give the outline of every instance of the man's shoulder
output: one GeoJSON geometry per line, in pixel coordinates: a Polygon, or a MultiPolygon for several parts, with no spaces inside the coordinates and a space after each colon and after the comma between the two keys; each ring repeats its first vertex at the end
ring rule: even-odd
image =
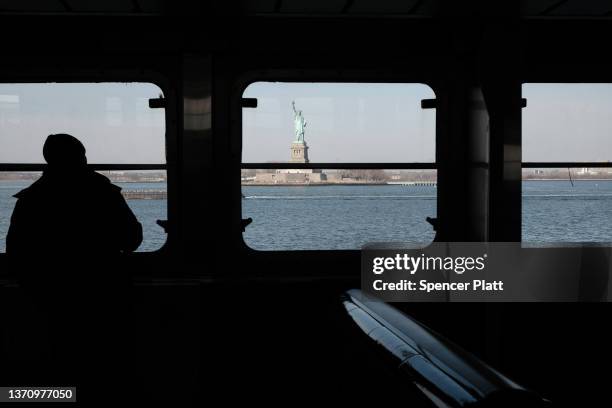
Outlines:
{"type": "Polygon", "coordinates": [[[105,191],[112,192],[120,192],[122,188],[112,183],[109,178],[97,172],[91,172],[90,177],[92,182],[91,187],[101,189],[105,191]]]}
{"type": "Polygon", "coordinates": [[[18,199],[23,199],[38,194],[44,190],[44,182],[41,178],[32,183],[31,185],[23,189],[17,193],[12,196],[18,199]]]}
{"type": "MultiPolygon", "coordinates": [[[[45,175],[13,196],[19,200],[24,200],[35,199],[47,194],[51,191],[55,192],[60,191],[65,193],[66,189],[65,183],[59,183],[54,179],[49,179],[45,175]]],[[[85,190],[96,191],[103,194],[107,194],[111,195],[120,194],[122,189],[118,186],[113,184],[107,177],[99,173],[93,172],[78,177],[78,181],[85,190]]]]}

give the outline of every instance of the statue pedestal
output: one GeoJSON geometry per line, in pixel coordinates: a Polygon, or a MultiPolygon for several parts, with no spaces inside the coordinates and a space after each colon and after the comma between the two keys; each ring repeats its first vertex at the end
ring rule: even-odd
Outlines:
{"type": "Polygon", "coordinates": [[[309,163],[308,154],[308,147],[305,142],[293,142],[290,149],[291,151],[291,156],[290,163],[309,163]]]}

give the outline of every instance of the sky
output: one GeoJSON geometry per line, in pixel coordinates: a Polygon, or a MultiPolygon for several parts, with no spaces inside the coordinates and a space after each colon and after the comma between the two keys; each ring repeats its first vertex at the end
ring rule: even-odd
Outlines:
{"type": "Polygon", "coordinates": [[[525,84],[522,91],[523,97],[527,99],[527,107],[523,109],[522,137],[523,143],[523,161],[612,161],[612,84],[577,84],[525,84]]]}
{"type": "Polygon", "coordinates": [[[147,99],[159,97],[162,92],[156,85],[145,83],[101,83],[79,84],[53,83],[35,83],[31,84],[0,84],[0,163],[43,163],[42,147],[47,135],[54,133],[68,133],[79,139],[85,146],[89,163],[148,163],[152,164],[165,163],[165,114],[163,109],[149,109],[147,99]]]}
{"type": "MultiPolygon", "coordinates": [[[[316,162],[435,162],[435,110],[422,110],[419,105],[422,99],[435,97],[430,87],[420,84],[327,84],[258,82],[250,85],[244,92],[244,96],[258,98],[259,106],[255,109],[243,108],[243,162],[288,161],[289,148],[294,135],[291,101],[295,99],[297,108],[302,110],[308,124],[305,137],[309,147],[310,160],[316,162]]],[[[523,161],[612,161],[612,84],[524,84],[523,95],[529,102],[523,110],[523,161]]]]}
{"type": "MultiPolygon", "coordinates": [[[[425,84],[308,83],[257,82],[247,87],[242,96],[258,98],[258,108],[243,108],[243,162],[283,162],[289,160],[291,143],[295,137],[291,102],[295,101],[297,109],[302,111],[307,123],[305,135],[311,162],[435,162],[435,109],[421,109],[421,99],[436,98],[433,90],[425,84]]],[[[147,99],[158,97],[162,91],[155,85],[146,83],[50,84],[0,84],[0,163],[43,163],[42,146],[47,135],[53,133],[71,133],[85,144],[89,163],[165,163],[165,134],[164,109],[149,109],[147,99]]],[[[523,110],[523,161],[612,161],[612,84],[525,84],[522,91],[528,105],[523,110]]]]}
{"type": "Polygon", "coordinates": [[[435,162],[435,110],[421,110],[421,100],[436,97],[431,88],[422,84],[366,84],[336,83],[291,83],[257,82],[248,86],[243,96],[259,99],[257,108],[243,108],[243,162],[281,162],[289,160],[291,142],[295,139],[294,124],[294,115],[291,102],[295,101],[296,109],[301,110],[306,121],[305,140],[309,148],[309,154],[311,162],[435,162]]]}

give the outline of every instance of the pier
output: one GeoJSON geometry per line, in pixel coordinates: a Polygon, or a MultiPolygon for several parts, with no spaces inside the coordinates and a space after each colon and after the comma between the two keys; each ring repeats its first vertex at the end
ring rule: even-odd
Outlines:
{"type": "Polygon", "coordinates": [[[123,190],[122,193],[123,197],[127,200],[134,200],[138,199],[143,200],[167,200],[167,190],[153,190],[143,189],[141,190],[123,190]]]}
{"type": "Polygon", "coordinates": [[[388,185],[393,185],[412,186],[430,186],[437,187],[437,182],[435,181],[395,181],[393,182],[387,182],[388,185]]]}

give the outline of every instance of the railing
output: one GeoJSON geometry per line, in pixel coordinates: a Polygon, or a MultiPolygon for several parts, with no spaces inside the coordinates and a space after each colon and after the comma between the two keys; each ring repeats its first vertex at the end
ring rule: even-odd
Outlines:
{"type": "Polygon", "coordinates": [[[356,169],[360,170],[381,169],[412,169],[416,170],[421,169],[437,169],[438,165],[435,163],[379,163],[292,163],[287,162],[283,163],[242,163],[241,168],[244,169],[328,169],[332,170],[341,169],[356,169]]]}
{"type": "Polygon", "coordinates": [[[612,168],[612,162],[522,162],[522,168],[612,168]]]}
{"type": "MultiPolygon", "coordinates": [[[[96,171],[123,171],[146,170],[166,170],[166,164],[88,164],[88,167],[96,171]]],[[[44,171],[47,166],[46,164],[34,163],[0,163],[0,172],[29,172],[44,171]]]]}
{"type": "MultiPolygon", "coordinates": [[[[333,170],[338,169],[360,169],[368,170],[370,169],[415,170],[439,169],[439,164],[430,162],[416,163],[397,163],[397,162],[383,163],[294,163],[284,162],[286,163],[241,163],[241,169],[329,169],[333,170]]],[[[521,162],[521,168],[590,168],[612,168],[612,162],[521,162]]],[[[486,168],[486,164],[480,164],[486,168]]]]}

